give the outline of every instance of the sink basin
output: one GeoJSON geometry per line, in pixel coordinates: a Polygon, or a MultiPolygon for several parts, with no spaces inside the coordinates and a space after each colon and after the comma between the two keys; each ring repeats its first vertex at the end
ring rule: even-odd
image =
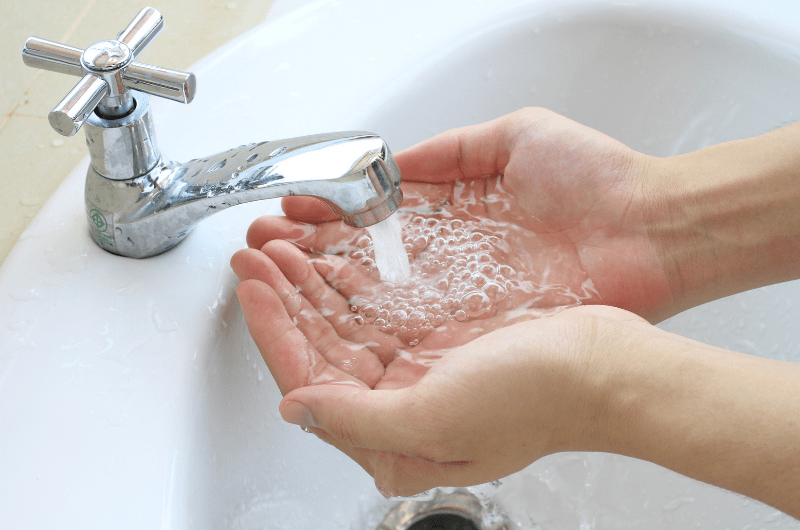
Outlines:
{"type": "MultiPolygon", "coordinates": [[[[82,207],[86,160],[65,181],[20,240],[0,272],[0,515],[3,528],[154,528],[247,529],[374,528],[389,507],[360,468],[317,439],[281,421],[276,410],[280,395],[248,334],[234,292],[236,280],[227,263],[255,216],[280,212],[278,202],[253,203],[229,209],[203,222],[185,242],[166,254],[140,261],[102,252],[89,238],[82,207]]],[[[793,1],[695,1],[667,2],[549,1],[410,1],[394,3],[321,1],[252,30],[195,65],[199,92],[190,107],[152,101],[162,150],[174,159],[185,160],[248,142],[359,128],[380,133],[395,151],[449,128],[475,123],[530,105],[547,107],[617,138],[637,150],[664,157],[723,141],[755,135],[800,119],[800,13],[793,1]]],[[[563,453],[544,458],[517,474],[480,489],[482,497],[496,501],[518,528],[569,529],[779,528],[800,530],[800,522],[760,503],[681,476],[647,462],[606,454],[563,453]]],[[[797,326],[800,281],[747,292],[693,309],[660,324],[664,329],[733,350],[800,363],[800,330],[797,326]]]]}

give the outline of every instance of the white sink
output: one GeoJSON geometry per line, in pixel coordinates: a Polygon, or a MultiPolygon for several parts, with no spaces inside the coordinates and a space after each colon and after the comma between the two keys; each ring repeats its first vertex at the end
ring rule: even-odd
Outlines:
{"type": "MultiPolygon", "coordinates": [[[[245,229],[256,216],[279,211],[277,202],[239,206],[204,221],[184,243],[164,255],[137,262],[100,251],[89,238],[82,209],[86,161],[68,177],[19,242],[0,273],[0,528],[371,529],[388,507],[364,472],[329,446],[278,419],[279,394],[246,330],[234,293],[236,282],[227,260],[244,242],[245,229]]],[[[487,120],[527,105],[544,106],[598,129],[644,152],[662,156],[690,151],[716,142],[756,135],[800,118],[800,11],[794,1],[611,2],[415,0],[393,3],[322,1],[252,31],[209,56],[192,70],[198,75],[198,98],[188,107],[152,101],[162,150],[180,161],[246,143],[335,130],[364,129],[380,133],[395,151],[449,128],[487,120]]],[[[689,479],[648,463],[609,454],[555,454],[482,491],[502,505],[517,528],[565,529],[800,529],[800,522],[755,501],[689,479]]],[[[741,294],[688,311],[662,324],[665,329],[729,349],[800,363],[799,281],[741,294]]]]}

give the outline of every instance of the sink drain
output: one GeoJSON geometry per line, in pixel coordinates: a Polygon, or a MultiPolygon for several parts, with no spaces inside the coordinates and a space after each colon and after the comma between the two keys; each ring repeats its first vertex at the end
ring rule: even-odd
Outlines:
{"type": "Polygon", "coordinates": [[[440,514],[431,514],[410,525],[409,530],[480,530],[474,522],[458,514],[444,513],[440,514]]]}
{"type": "Polygon", "coordinates": [[[485,521],[482,504],[478,498],[467,490],[460,489],[449,493],[437,491],[431,500],[421,501],[408,500],[395,505],[388,513],[376,530],[509,530],[506,521],[500,516],[490,517],[493,521],[489,523],[485,521]]]}

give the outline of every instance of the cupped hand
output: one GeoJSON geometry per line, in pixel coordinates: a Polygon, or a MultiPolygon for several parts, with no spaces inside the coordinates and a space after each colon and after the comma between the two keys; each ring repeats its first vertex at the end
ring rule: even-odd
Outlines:
{"type": "MultiPolygon", "coordinates": [[[[431,212],[440,219],[479,219],[487,225],[493,223],[502,238],[509,239],[508,230],[515,231],[510,256],[524,254],[535,275],[547,270],[549,284],[558,285],[583,304],[605,304],[629,310],[655,322],[679,311],[671,292],[671,281],[664,264],[663,245],[652,237],[648,217],[661,166],[660,160],[642,155],[601,133],[546,110],[533,108],[518,111],[488,123],[449,131],[395,155],[403,176],[404,210],[431,212]]],[[[248,234],[248,245],[259,250],[269,241],[279,239],[291,240],[308,253],[335,254],[359,235],[341,223],[321,201],[310,197],[290,197],[283,200],[287,217],[264,217],[253,223],[248,234]]],[[[570,304],[545,299],[535,307],[570,304]]]]}
{"type": "MultiPolygon", "coordinates": [[[[318,311],[342,296],[322,282],[314,289],[313,280],[302,280],[299,292],[268,256],[251,250],[234,257],[234,267],[243,279],[238,294],[248,327],[284,397],[279,410],[286,421],[303,427],[349,456],[374,477],[377,488],[386,496],[413,495],[436,486],[469,486],[494,480],[520,470],[544,455],[562,450],[606,450],[606,403],[592,392],[604,369],[609,370],[620,344],[609,345],[609,336],[630,337],[632,331],[652,328],[645,320],[626,311],[603,306],[587,306],[568,309],[546,319],[522,322],[493,331],[455,349],[424,351],[419,347],[399,352],[392,336],[382,336],[373,328],[328,320],[318,311]]],[[[292,265],[302,266],[298,276],[317,274],[300,254],[292,265]]]]}

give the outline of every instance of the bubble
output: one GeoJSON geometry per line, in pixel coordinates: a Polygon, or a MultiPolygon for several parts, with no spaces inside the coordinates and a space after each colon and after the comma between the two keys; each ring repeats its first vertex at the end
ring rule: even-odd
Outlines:
{"type": "Polygon", "coordinates": [[[459,310],[455,312],[454,317],[457,321],[462,322],[467,320],[467,315],[465,311],[463,310],[459,310]]]}
{"type": "Polygon", "coordinates": [[[508,265],[503,264],[498,267],[498,272],[503,276],[510,279],[516,277],[516,273],[513,268],[508,265]]]}
{"type": "MultiPolygon", "coordinates": [[[[433,303],[439,300],[440,294],[434,290],[431,289],[424,292],[421,299],[422,302],[429,304],[433,303]]],[[[439,288],[437,285],[437,289],[444,290],[446,289],[446,285],[444,288],[439,288]]]]}
{"type": "Polygon", "coordinates": [[[413,247],[418,250],[421,250],[428,246],[428,241],[427,237],[423,235],[419,235],[413,239],[411,243],[413,247]]]}
{"type": "Polygon", "coordinates": [[[462,298],[461,303],[461,310],[463,310],[468,317],[475,317],[482,316],[491,309],[492,303],[487,294],[482,291],[471,291],[462,298]]]}
{"type": "Polygon", "coordinates": [[[497,273],[497,268],[491,263],[484,263],[479,265],[478,270],[481,274],[487,277],[495,277],[497,273]]]}
{"type": "Polygon", "coordinates": [[[403,325],[407,322],[408,315],[405,310],[399,309],[391,312],[389,316],[389,324],[393,326],[398,327],[403,325]]]}
{"type": "Polygon", "coordinates": [[[373,304],[364,304],[360,309],[360,313],[366,323],[373,323],[377,318],[377,314],[378,308],[373,304]]]}
{"type": "Polygon", "coordinates": [[[506,297],[507,292],[505,288],[498,283],[492,281],[488,281],[483,287],[483,291],[489,298],[493,302],[498,302],[502,300],[506,297]]]}
{"type": "Polygon", "coordinates": [[[479,273],[473,276],[473,284],[477,287],[484,287],[489,281],[489,279],[484,275],[479,273]]]}
{"type": "Polygon", "coordinates": [[[425,314],[420,311],[412,311],[408,316],[406,324],[409,329],[418,328],[424,324],[426,319],[425,314]]]}

